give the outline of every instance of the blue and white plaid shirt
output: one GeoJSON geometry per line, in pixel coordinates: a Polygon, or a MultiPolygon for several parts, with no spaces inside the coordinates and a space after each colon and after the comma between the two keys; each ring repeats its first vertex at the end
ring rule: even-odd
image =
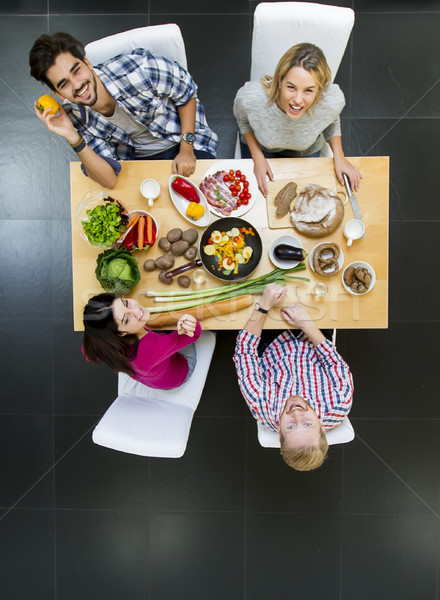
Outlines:
{"type": "MultiPolygon", "coordinates": [[[[180,142],[181,130],[177,107],[187,104],[197,94],[197,87],[190,74],[177,63],[138,47],[128,54],[121,54],[104,63],[94,67],[94,71],[116,102],[123,107],[155,137],[180,142]]],[[[91,108],[65,101],[63,106],[77,131],[94,151],[109,162],[118,172],[120,168],[116,160],[135,160],[135,148],[128,134],[109,122],[99,113],[91,108]]],[[[208,126],[202,104],[197,100],[194,149],[206,151],[215,156],[218,140],[217,136],[208,126]]]]}
{"type": "Polygon", "coordinates": [[[349,368],[332,343],[327,340],[315,347],[306,337],[296,338],[291,331],[286,331],[277,337],[268,347],[260,358],[257,351],[260,338],[242,329],[238,335],[234,357],[240,389],[254,417],[272,430],[277,430],[282,412],[289,397],[298,396],[307,401],[317,414],[324,429],[327,430],[339,424],[350,411],[353,393],[353,382],[349,368]]]}

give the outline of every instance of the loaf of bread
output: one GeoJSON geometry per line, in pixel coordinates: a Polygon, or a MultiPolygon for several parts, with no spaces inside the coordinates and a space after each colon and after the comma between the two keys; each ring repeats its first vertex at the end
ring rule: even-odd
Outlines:
{"type": "Polygon", "coordinates": [[[295,204],[290,216],[293,226],[301,233],[307,236],[314,237],[321,237],[333,233],[341,223],[344,217],[344,207],[340,199],[336,193],[330,190],[315,184],[307,184],[301,191],[296,199],[295,204]]]}

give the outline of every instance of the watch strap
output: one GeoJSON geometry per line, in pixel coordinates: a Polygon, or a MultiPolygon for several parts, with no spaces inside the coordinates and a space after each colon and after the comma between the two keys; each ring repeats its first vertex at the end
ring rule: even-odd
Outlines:
{"type": "Polygon", "coordinates": [[[256,310],[264,314],[268,314],[269,311],[263,308],[257,303],[255,305],[255,310],[256,310]]]}

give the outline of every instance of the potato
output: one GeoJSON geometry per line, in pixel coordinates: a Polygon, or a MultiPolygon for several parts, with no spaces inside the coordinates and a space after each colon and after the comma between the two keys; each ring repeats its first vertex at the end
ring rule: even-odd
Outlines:
{"type": "Polygon", "coordinates": [[[195,228],[191,228],[189,229],[184,231],[182,235],[182,239],[186,241],[191,245],[192,245],[197,241],[198,237],[198,232],[195,228]]]}
{"type": "Polygon", "coordinates": [[[178,277],[177,281],[180,286],[184,288],[188,288],[190,285],[191,281],[189,277],[184,275],[178,277]]]}
{"type": "Polygon", "coordinates": [[[189,247],[189,243],[184,240],[180,240],[173,243],[172,242],[171,248],[171,252],[176,256],[180,256],[184,254],[189,247]]]}
{"type": "Polygon", "coordinates": [[[197,255],[197,249],[195,246],[191,246],[185,251],[184,256],[186,259],[191,261],[195,259],[197,255]]]}
{"type": "Polygon", "coordinates": [[[162,270],[166,270],[170,269],[174,266],[175,260],[174,255],[170,252],[159,257],[154,261],[157,268],[161,269],[162,270]]]}
{"type": "Polygon", "coordinates": [[[149,259],[144,262],[143,267],[145,271],[154,271],[157,267],[157,266],[154,260],[150,259],[149,259]]]}
{"type": "Polygon", "coordinates": [[[171,284],[173,281],[172,277],[169,278],[165,277],[166,273],[166,271],[161,271],[158,277],[160,282],[165,283],[163,284],[171,285],[171,284]]]}
{"type": "Polygon", "coordinates": [[[158,243],[159,248],[165,252],[167,252],[170,250],[171,246],[171,242],[165,237],[161,237],[158,243]]]}
{"type": "Polygon", "coordinates": [[[180,240],[182,236],[183,231],[179,228],[174,228],[168,232],[166,236],[168,240],[172,243],[176,242],[180,240]]]}

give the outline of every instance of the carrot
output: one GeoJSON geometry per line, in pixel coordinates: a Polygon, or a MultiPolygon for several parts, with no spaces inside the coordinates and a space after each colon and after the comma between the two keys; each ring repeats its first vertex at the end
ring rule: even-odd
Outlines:
{"type": "Polygon", "coordinates": [[[152,218],[149,214],[147,217],[147,233],[146,238],[147,244],[152,245],[153,241],[153,225],[152,218]]]}
{"type": "Polygon", "coordinates": [[[137,245],[140,250],[144,247],[144,241],[145,221],[145,217],[141,216],[139,219],[138,224],[138,243],[137,245]]]}
{"type": "Polygon", "coordinates": [[[131,229],[135,226],[139,219],[139,214],[137,214],[130,218],[130,219],[128,223],[127,228],[121,235],[118,239],[116,243],[122,243],[125,238],[131,229]]]}
{"type": "Polygon", "coordinates": [[[214,318],[241,310],[247,308],[254,303],[254,299],[252,295],[243,295],[220,301],[199,306],[184,310],[152,315],[148,322],[148,327],[154,328],[158,328],[175,325],[181,316],[186,313],[195,316],[199,321],[210,317],[214,318]]]}

